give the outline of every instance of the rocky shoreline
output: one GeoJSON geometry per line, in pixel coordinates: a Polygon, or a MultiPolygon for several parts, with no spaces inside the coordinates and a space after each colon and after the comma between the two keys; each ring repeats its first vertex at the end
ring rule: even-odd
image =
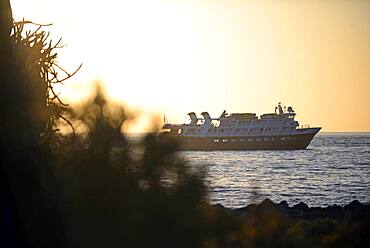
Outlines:
{"type": "Polygon", "coordinates": [[[251,204],[245,207],[239,208],[232,210],[234,212],[239,215],[246,215],[253,212],[258,210],[267,211],[274,209],[280,211],[284,215],[288,217],[295,218],[300,218],[314,220],[312,219],[322,218],[341,219],[348,215],[370,218],[370,205],[362,203],[356,200],[354,200],[348,204],[344,206],[336,205],[330,205],[326,207],[309,207],[305,202],[301,202],[290,207],[286,201],[282,201],[279,203],[274,203],[269,199],[265,199],[259,204],[251,204]]]}
{"type": "Polygon", "coordinates": [[[267,212],[276,211],[286,217],[290,218],[294,218],[312,220],[320,218],[328,218],[338,220],[342,219],[347,216],[351,215],[351,217],[368,218],[370,219],[370,204],[365,204],[355,200],[344,206],[336,205],[330,205],[326,207],[309,207],[305,202],[301,202],[290,207],[286,201],[282,201],[279,203],[275,203],[267,198],[258,204],[250,204],[244,207],[232,209],[231,208],[227,208],[220,204],[213,205],[213,207],[222,210],[227,211],[239,216],[247,216],[254,213],[259,212],[267,212]]]}
{"type": "Polygon", "coordinates": [[[355,200],[344,206],[337,205],[333,205],[325,207],[310,207],[303,202],[290,206],[284,200],[279,203],[275,203],[267,198],[258,204],[250,204],[244,207],[235,209],[227,208],[219,204],[212,205],[211,210],[214,216],[218,216],[224,226],[238,227],[234,229],[236,234],[233,241],[228,243],[225,247],[370,247],[370,205],[355,200]]]}

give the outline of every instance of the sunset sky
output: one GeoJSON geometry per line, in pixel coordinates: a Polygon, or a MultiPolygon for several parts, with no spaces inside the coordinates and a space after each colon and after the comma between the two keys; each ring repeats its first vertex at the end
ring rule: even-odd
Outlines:
{"type": "Polygon", "coordinates": [[[254,112],[258,114],[273,112],[276,103],[280,101],[296,110],[299,123],[323,127],[323,131],[370,131],[370,1],[363,0],[343,1],[322,0],[298,1],[196,0],[192,1],[180,0],[85,1],[69,0],[11,0],[15,20],[25,19],[40,23],[54,23],[49,29],[54,40],[63,37],[62,43],[66,45],[59,53],[59,64],[70,70],[83,63],[82,69],[63,89],[63,97],[70,102],[78,101],[89,94],[89,86],[93,81],[100,80],[104,83],[108,95],[115,100],[143,109],[148,113],[165,114],[171,122],[183,122],[187,120],[186,114],[191,111],[199,112],[207,111],[216,118],[225,109],[229,112],[254,112]]]}

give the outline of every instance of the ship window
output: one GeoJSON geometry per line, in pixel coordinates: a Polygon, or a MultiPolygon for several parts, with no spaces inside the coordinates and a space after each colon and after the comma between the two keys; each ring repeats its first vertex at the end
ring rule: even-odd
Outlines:
{"type": "Polygon", "coordinates": [[[260,138],[256,138],[256,141],[261,141],[261,139],[260,138]]]}
{"type": "Polygon", "coordinates": [[[214,139],[213,141],[216,143],[220,142],[219,141],[219,139],[214,139]]]}
{"type": "Polygon", "coordinates": [[[241,137],[240,142],[244,142],[246,140],[242,138],[241,137]]]}
{"type": "Polygon", "coordinates": [[[263,128],[261,128],[260,132],[262,133],[263,132],[263,128]]]}
{"type": "Polygon", "coordinates": [[[269,141],[269,138],[265,138],[262,140],[266,141],[269,141]]]}
{"type": "Polygon", "coordinates": [[[285,137],[282,137],[279,139],[284,140],[285,140],[285,137]]]}
{"type": "Polygon", "coordinates": [[[228,139],[223,139],[222,142],[228,142],[228,139]]]}
{"type": "Polygon", "coordinates": [[[274,141],[274,138],[271,138],[271,141],[274,141]]]}
{"type": "Polygon", "coordinates": [[[231,142],[236,142],[236,139],[231,139],[231,142]]]}
{"type": "Polygon", "coordinates": [[[252,142],[254,140],[252,138],[248,138],[248,142],[252,142]]]}
{"type": "Polygon", "coordinates": [[[239,132],[239,129],[236,129],[235,132],[239,132]]]}
{"type": "Polygon", "coordinates": [[[224,132],[223,128],[222,130],[221,128],[221,132],[224,132]]]}

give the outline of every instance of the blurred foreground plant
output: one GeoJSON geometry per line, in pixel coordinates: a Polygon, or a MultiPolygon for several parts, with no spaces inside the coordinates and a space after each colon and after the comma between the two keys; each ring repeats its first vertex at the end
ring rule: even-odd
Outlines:
{"type": "Polygon", "coordinates": [[[9,1],[0,0],[0,48],[1,118],[0,139],[1,143],[0,190],[0,246],[5,247],[294,247],[308,247],[313,246],[334,247],[356,243],[351,240],[365,237],[369,230],[367,222],[344,221],[341,225],[334,221],[320,221],[316,222],[293,220],[281,214],[271,202],[264,202],[244,216],[239,216],[230,210],[218,205],[212,206],[207,203],[204,171],[194,169],[177,152],[177,144],[169,139],[163,139],[155,134],[147,134],[140,143],[132,143],[120,130],[130,116],[121,106],[113,106],[98,89],[94,98],[77,111],[71,109],[59,99],[53,88],[72,76],[56,64],[58,42],[53,45],[48,40],[48,33],[41,30],[43,26],[23,21],[13,23],[9,1]],[[68,123],[81,122],[87,129],[83,134],[61,136],[56,125],[61,118],[68,123]],[[37,27],[32,31],[25,31],[25,24],[37,27]]]}
{"type": "Polygon", "coordinates": [[[13,246],[64,246],[64,235],[61,223],[60,210],[57,203],[58,191],[51,165],[52,155],[48,150],[49,138],[55,132],[54,123],[57,118],[64,118],[62,113],[65,106],[60,102],[54,91],[54,85],[63,82],[64,78],[59,77],[55,50],[59,46],[48,41],[48,33],[41,30],[43,26],[24,21],[20,22],[13,22],[9,0],[0,0],[0,8],[0,42],[0,63],[0,81],[1,85],[0,98],[0,110],[1,120],[0,124],[1,160],[0,174],[1,192],[1,229],[0,236],[2,245],[10,240],[13,246]],[[25,31],[25,25],[36,26],[33,31],[25,31]],[[44,237],[47,229],[48,236],[44,237]]]}
{"type": "Polygon", "coordinates": [[[138,147],[132,148],[126,138],[121,132],[121,128],[128,116],[121,106],[115,107],[106,101],[101,93],[97,92],[96,97],[79,111],[75,112],[62,102],[55,91],[55,85],[60,84],[74,75],[78,69],[70,74],[61,68],[56,62],[60,40],[54,44],[48,39],[49,33],[43,31],[44,26],[25,21],[15,22],[2,37],[2,47],[6,47],[1,62],[1,81],[3,89],[1,93],[1,120],[2,184],[2,201],[8,204],[2,205],[2,216],[10,214],[9,220],[4,224],[8,230],[0,240],[17,240],[19,246],[44,247],[57,247],[146,246],[199,246],[202,242],[203,217],[199,210],[205,199],[205,187],[202,174],[189,170],[185,161],[176,155],[176,145],[168,141],[160,141],[156,135],[148,135],[138,147]],[[79,121],[87,127],[87,132],[82,135],[72,135],[62,136],[56,133],[57,129],[56,125],[61,118],[72,126],[72,122],[79,121]],[[134,159],[132,157],[133,149],[141,149],[143,155],[134,159]],[[28,25],[36,28],[26,30],[28,25]]]}
{"type": "Polygon", "coordinates": [[[63,103],[54,88],[59,84],[61,84],[70,78],[81,68],[82,64],[73,72],[69,73],[60,66],[57,62],[57,49],[61,48],[60,44],[61,38],[54,43],[49,38],[50,33],[43,30],[44,27],[50,25],[43,25],[24,20],[19,22],[14,22],[10,39],[14,53],[13,70],[16,71],[22,83],[13,85],[23,96],[21,103],[27,104],[27,106],[16,106],[22,107],[25,112],[25,121],[29,124],[34,124],[33,128],[40,136],[40,142],[43,143],[49,139],[52,134],[58,130],[56,127],[57,121],[61,119],[67,122],[73,130],[73,128],[68,117],[67,104],[63,103]],[[35,27],[26,29],[27,25],[35,27]]]}
{"type": "Polygon", "coordinates": [[[55,170],[60,184],[59,188],[63,188],[62,197],[63,212],[67,233],[67,240],[71,241],[70,245],[76,245],[80,247],[119,246],[147,246],[168,247],[175,245],[181,247],[200,246],[203,240],[202,231],[205,227],[203,218],[199,207],[205,203],[206,188],[203,180],[204,172],[191,170],[186,162],[176,154],[176,145],[173,141],[160,139],[157,135],[149,134],[138,144],[132,145],[120,130],[122,125],[128,117],[125,111],[119,106],[113,107],[98,90],[95,98],[84,106],[82,110],[76,111],[75,117],[88,126],[88,133],[82,136],[76,136],[75,148],[60,150],[56,158],[55,170]],[[134,149],[140,149],[142,155],[134,159],[131,155],[134,149]]]}

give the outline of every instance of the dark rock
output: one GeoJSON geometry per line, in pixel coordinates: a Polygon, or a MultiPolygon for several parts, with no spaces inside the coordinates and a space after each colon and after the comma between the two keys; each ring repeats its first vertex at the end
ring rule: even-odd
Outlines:
{"type": "Polygon", "coordinates": [[[309,212],[313,214],[324,214],[326,213],[326,209],[321,207],[312,207],[308,209],[308,213],[309,212]]]}
{"type": "Polygon", "coordinates": [[[312,219],[321,218],[332,218],[336,219],[341,216],[343,215],[343,209],[341,206],[337,205],[332,205],[325,208],[319,207],[312,207],[305,211],[305,217],[312,219]]]}
{"type": "Polygon", "coordinates": [[[263,213],[270,213],[274,212],[279,211],[279,209],[278,204],[276,204],[269,199],[265,199],[256,207],[256,211],[263,213]]]}
{"type": "Polygon", "coordinates": [[[225,210],[226,209],[222,204],[218,203],[211,206],[214,208],[220,210],[225,210]]]}
{"type": "MultiPolygon", "coordinates": [[[[363,204],[356,200],[350,203],[344,207],[335,204],[325,207],[310,207],[303,202],[297,204],[290,207],[286,201],[282,201],[278,204],[273,202],[267,198],[257,205],[255,204],[251,204],[244,207],[239,208],[231,210],[234,214],[241,216],[246,216],[253,215],[257,213],[271,213],[277,211],[285,216],[289,218],[294,218],[310,220],[320,219],[324,219],[328,218],[333,220],[341,220],[349,214],[352,218],[370,218],[370,205],[363,204]]],[[[224,208],[221,204],[218,208],[224,208]]]]}
{"type": "Polygon", "coordinates": [[[327,207],[327,210],[333,212],[341,212],[343,211],[343,207],[335,204],[333,205],[331,205],[327,207]]]}
{"type": "Polygon", "coordinates": [[[287,201],[284,200],[279,203],[280,208],[287,209],[285,208],[289,208],[289,206],[287,202],[287,201]]]}
{"type": "Polygon", "coordinates": [[[276,204],[271,201],[271,200],[267,198],[263,200],[258,206],[258,207],[263,208],[272,208],[276,207],[276,204]]]}
{"type": "Polygon", "coordinates": [[[245,209],[247,212],[255,209],[257,206],[256,204],[249,204],[249,205],[245,207],[245,209]]]}
{"type": "Polygon", "coordinates": [[[309,209],[308,205],[303,202],[298,203],[300,204],[293,205],[293,209],[295,209],[303,212],[308,210],[309,209]]]}
{"type": "Polygon", "coordinates": [[[308,209],[305,214],[308,218],[324,218],[328,215],[327,214],[326,208],[318,207],[312,207],[308,209]]]}
{"type": "Polygon", "coordinates": [[[345,206],[344,207],[344,211],[359,211],[364,209],[366,207],[357,200],[354,200],[345,206]]]}
{"type": "Polygon", "coordinates": [[[245,207],[237,208],[233,210],[236,214],[243,215],[244,215],[249,212],[255,209],[256,207],[256,205],[254,204],[250,204],[245,207]]]}

